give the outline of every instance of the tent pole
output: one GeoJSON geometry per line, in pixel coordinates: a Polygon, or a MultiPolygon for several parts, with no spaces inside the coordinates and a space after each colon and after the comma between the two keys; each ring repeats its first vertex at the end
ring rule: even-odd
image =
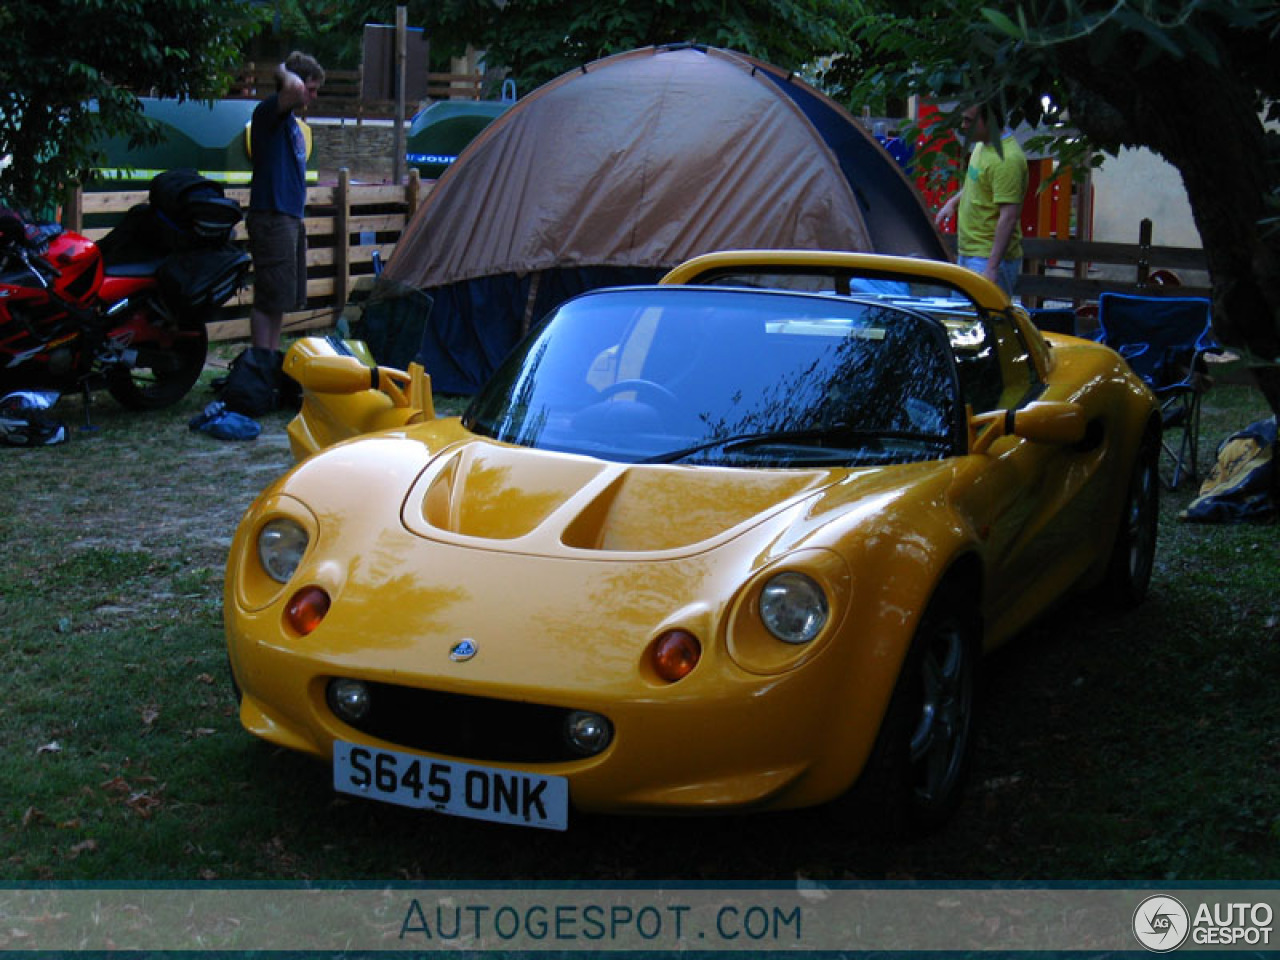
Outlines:
{"type": "Polygon", "coordinates": [[[527,334],[531,326],[533,319],[532,315],[538,294],[541,271],[533,273],[531,280],[529,292],[521,325],[521,336],[527,334]]]}

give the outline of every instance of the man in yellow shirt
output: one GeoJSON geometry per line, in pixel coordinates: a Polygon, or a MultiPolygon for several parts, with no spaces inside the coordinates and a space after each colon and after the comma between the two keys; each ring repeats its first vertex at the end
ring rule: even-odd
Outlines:
{"type": "Polygon", "coordinates": [[[962,114],[961,128],[973,146],[962,187],[939,211],[936,218],[938,223],[957,214],[958,260],[960,265],[983,275],[1012,296],[1020,270],[1022,255],[1020,219],[1023,201],[1028,185],[1028,167],[1025,155],[1011,131],[1005,130],[998,142],[991,134],[985,113],[978,107],[971,107],[962,114]]]}

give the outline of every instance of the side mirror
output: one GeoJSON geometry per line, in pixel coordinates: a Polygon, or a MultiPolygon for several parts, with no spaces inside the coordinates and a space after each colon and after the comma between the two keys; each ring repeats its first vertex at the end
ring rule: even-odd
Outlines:
{"type": "Polygon", "coordinates": [[[1031,402],[1024,407],[981,414],[970,419],[970,452],[983,454],[999,437],[1016,436],[1029,441],[1059,445],[1068,445],[1081,442],[1085,436],[1088,420],[1080,404],[1058,401],[1031,402]]]}
{"type": "Polygon", "coordinates": [[[1084,439],[1087,423],[1083,408],[1079,404],[1066,402],[1033,402],[1025,407],[1011,412],[1013,416],[1013,433],[1020,437],[1037,442],[1066,445],[1078,443],[1084,439]]]}

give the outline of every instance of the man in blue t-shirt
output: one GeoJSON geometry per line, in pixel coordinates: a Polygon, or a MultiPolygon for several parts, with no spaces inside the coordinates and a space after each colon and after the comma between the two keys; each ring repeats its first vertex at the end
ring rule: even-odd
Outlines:
{"type": "Polygon", "coordinates": [[[306,300],[306,237],[303,220],[306,195],[306,142],[293,111],[313,105],[325,76],[321,65],[311,56],[295,51],[275,70],[276,93],[262,101],[253,112],[250,133],[250,152],[253,164],[249,210],[246,220],[254,266],[254,301],[250,317],[252,345],[275,350],[279,349],[284,312],[300,308],[306,300]]]}

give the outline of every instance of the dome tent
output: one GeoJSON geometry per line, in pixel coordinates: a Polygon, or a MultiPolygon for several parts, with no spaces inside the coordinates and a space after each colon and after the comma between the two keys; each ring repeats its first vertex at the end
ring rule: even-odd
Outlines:
{"type": "Polygon", "coordinates": [[[386,285],[426,292],[433,301],[418,355],[439,391],[473,394],[530,325],[568,297],[593,287],[653,281],[672,266],[695,255],[720,249],[767,248],[835,249],[948,258],[922,201],[895,162],[847,111],[809,86],[773,67],[729,50],[685,46],[641,49],[602,59],[549,82],[515,104],[472,142],[439,181],[407,227],[382,277],[386,285]]]}

